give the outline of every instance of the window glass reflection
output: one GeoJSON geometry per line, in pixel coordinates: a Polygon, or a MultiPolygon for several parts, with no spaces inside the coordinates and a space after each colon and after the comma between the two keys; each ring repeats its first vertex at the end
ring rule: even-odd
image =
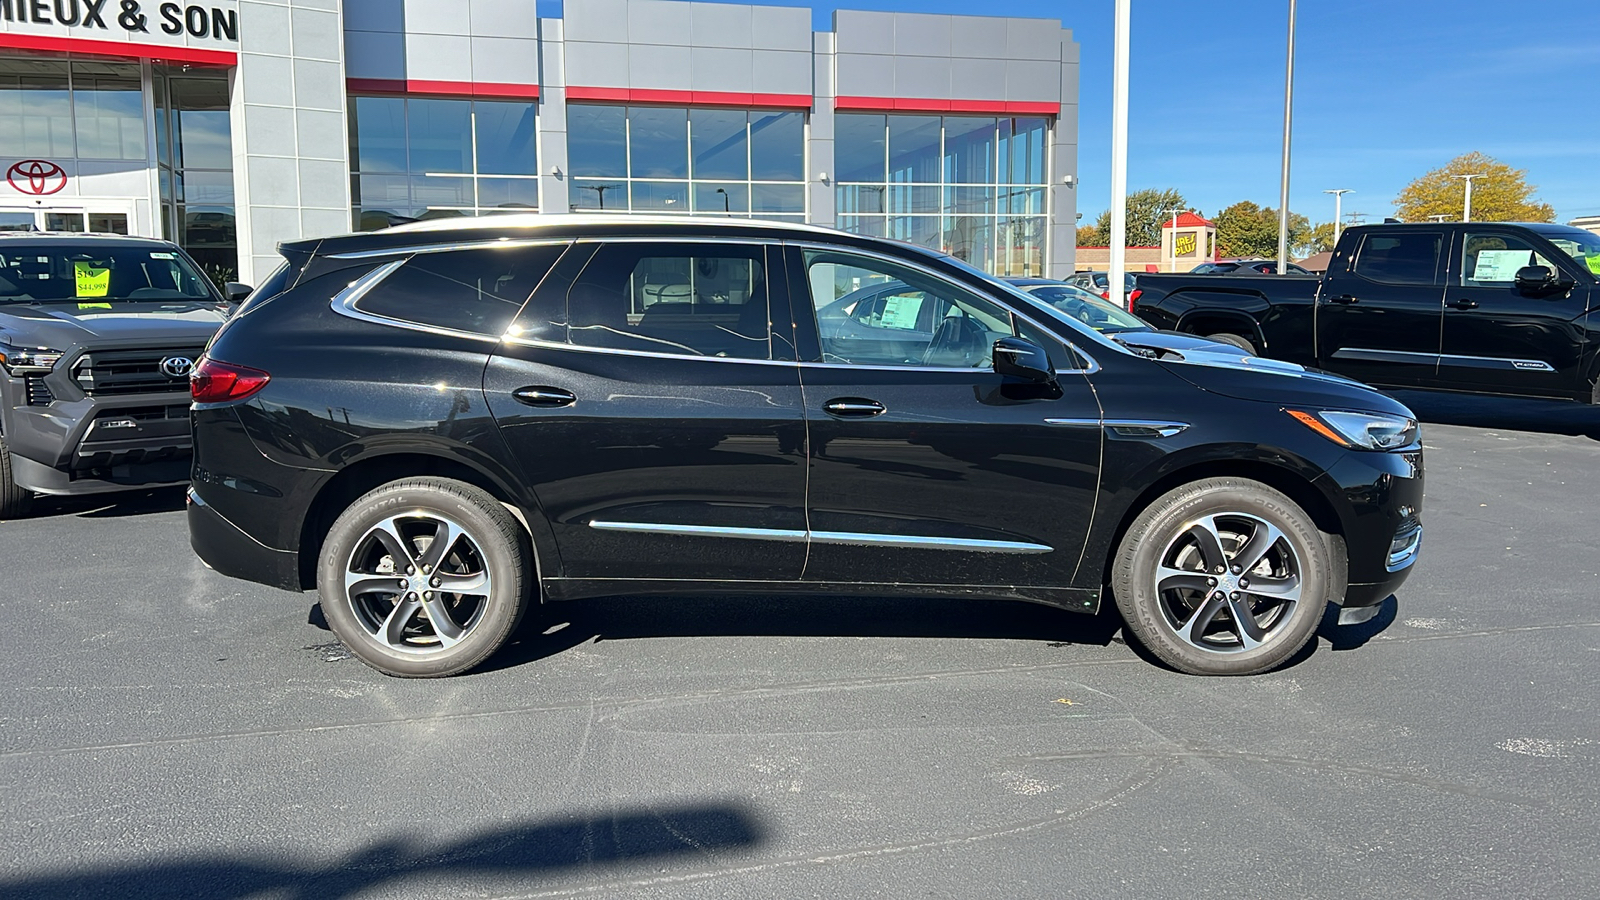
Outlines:
{"type": "Polygon", "coordinates": [[[748,178],[750,150],[746,136],[747,113],[741,110],[695,109],[690,111],[693,163],[693,176],[697,179],[736,179],[742,181],[748,178]]]}
{"type": "Polygon", "coordinates": [[[687,109],[633,107],[628,109],[629,133],[630,175],[636,178],[688,178],[687,109]]]}
{"type": "Polygon", "coordinates": [[[414,173],[436,172],[443,173],[472,173],[471,101],[418,99],[407,99],[407,137],[410,171],[414,173]]]}
{"type": "Polygon", "coordinates": [[[750,127],[752,179],[759,181],[803,181],[805,177],[804,160],[804,114],[797,112],[752,113],[750,127]]]}
{"type": "Polygon", "coordinates": [[[481,174],[510,174],[537,175],[535,104],[523,102],[504,102],[474,101],[473,110],[476,138],[477,172],[481,174]]]}
{"type": "Polygon", "coordinates": [[[898,115],[887,117],[888,131],[888,157],[889,182],[935,183],[939,182],[940,136],[940,118],[936,116],[907,116],[898,115]]]}
{"type": "Polygon", "coordinates": [[[886,181],[886,117],[882,115],[840,113],[835,116],[835,155],[836,179],[840,182],[875,182],[882,183],[886,181]]]}
{"type": "Polygon", "coordinates": [[[393,172],[398,173],[407,171],[405,117],[405,101],[401,98],[379,97],[356,97],[354,101],[354,127],[356,133],[352,155],[356,163],[356,170],[365,173],[393,172]]]}
{"type": "Polygon", "coordinates": [[[625,177],[627,173],[627,160],[626,107],[590,106],[573,104],[568,106],[568,127],[569,163],[573,176],[625,177]]]}

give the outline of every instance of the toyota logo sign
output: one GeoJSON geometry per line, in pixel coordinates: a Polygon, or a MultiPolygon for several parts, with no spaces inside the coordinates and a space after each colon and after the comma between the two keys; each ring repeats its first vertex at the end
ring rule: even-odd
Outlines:
{"type": "Polygon", "coordinates": [[[183,378],[190,375],[194,365],[193,361],[189,358],[180,356],[173,356],[162,359],[159,365],[162,372],[169,377],[175,379],[183,378]]]}
{"type": "Polygon", "coordinates": [[[22,193],[38,196],[54,194],[60,191],[65,187],[67,180],[66,172],[58,164],[45,160],[21,160],[9,167],[6,177],[13,188],[22,193]]]}

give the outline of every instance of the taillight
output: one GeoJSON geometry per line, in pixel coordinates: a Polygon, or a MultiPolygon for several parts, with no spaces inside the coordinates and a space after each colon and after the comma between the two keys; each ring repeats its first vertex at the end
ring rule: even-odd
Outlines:
{"type": "Polygon", "coordinates": [[[244,399],[258,392],[269,382],[271,376],[267,372],[203,357],[200,364],[193,372],[190,379],[192,400],[197,403],[217,403],[244,399]]]}
{"type": "Polygon", "coordinates": [[[1135,289],[1128,295],[1128,308],[1131,313],[1134,308],[1134,304],[1143,292],[1139,289],[1135,289]]]}

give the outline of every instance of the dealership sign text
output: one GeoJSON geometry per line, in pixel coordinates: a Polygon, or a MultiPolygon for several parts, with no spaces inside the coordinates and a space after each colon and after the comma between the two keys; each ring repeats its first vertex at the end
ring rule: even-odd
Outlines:
{"type": "Polygon", "coordinates": [[[84,29],[112,30],[120,29],[130,34],[151,34],[153,29],[172,36],[185,34],[199,38],[210,36],[218,40],[238,41],[237,10],[166,2],[148,5],[154,8],[154,22],[139,0],[116,0],[113,8],[113,0],[0,0],[0,15],[5,21],[47,25],[56,24],[84,29]]]}

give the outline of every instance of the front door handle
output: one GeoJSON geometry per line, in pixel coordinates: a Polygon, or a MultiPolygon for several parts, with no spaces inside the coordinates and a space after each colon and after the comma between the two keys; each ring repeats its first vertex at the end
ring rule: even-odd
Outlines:
{"type": "Polygon", "coordinates": [[[1480,305],[1477,301],[1463,298],[1456,301],[1451,305],[1455,308],[1461,310],[1467,310],[1476,308],[1480,305]]]}
{"type": "Polygon", "coordinates": [[[1346,305],[1355,304],[1359,302],[1359,298],[1348,294],[1330,297],[1330,302],[1335,304],[1346,305]]]}
{"type": "Polygon", "coordinates": [[[514,399],[525,405],[540,408],[553,408],[569,406],[576,402],[576,396],[572,392],[558,388],[543,386],[529,386],[512,391],[514,399]]]}
{"type": "Polygon", "coordinates": [[[886,407],[877,401],[861,398],[837,398],[823,403],[824,411],[833,416],[840,418],[870,418],[881,414],[886,411],[886,407]]]}

